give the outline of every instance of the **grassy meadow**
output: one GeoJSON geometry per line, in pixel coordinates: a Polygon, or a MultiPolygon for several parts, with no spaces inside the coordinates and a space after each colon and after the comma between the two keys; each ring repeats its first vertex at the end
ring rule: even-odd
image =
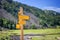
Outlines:
{"type": "MultiPolygon", "coordinates": [[[[28,30],[24,30],[24,34],[37,34],[46,35],[44,36],[36,37],[32,37],[32,40],[57,40],[57,37],[60,37],[60,29],[26,29],[28,30]]],[[[11,35],[20,35],[20,30],[9,30],[7,31],[0,31],[0,39],[4,37],[7,38],[8,37],[11,35]],[[6,36],[7,37],[5,37],[5,36],[6,36]]],[[[9,39],[10,38],[8,38],[8,39],[9,39]]]]}

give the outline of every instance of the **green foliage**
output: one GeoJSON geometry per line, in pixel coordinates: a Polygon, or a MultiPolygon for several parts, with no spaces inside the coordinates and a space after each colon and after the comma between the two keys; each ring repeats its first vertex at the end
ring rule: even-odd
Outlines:
{"type": "MultiPolygon", "coordinates": [[[[25,12],[34,14],[35,16],[39,18],[40,22],[39,24],[43,26],[43,27],[48,26],[47,29],[49,27],[56,28],[54,27],[58,25],[59,27],[60,25],[60,13],[56,12],[52,10],[42,10],[38,8],[29,6],[21,3],[10,0],[1,0],[0,3],[0,7],[4,9],[8,12],[10,13],[17,18],[17,14],[20,6],[22,6],[25,12]]],[[[7,26],[5,25],[6,23],[5,21],[4,25],[7,26]]],[[[12,25],[11,23],[10,25],[12,25]]],[[[10,27],[9,26],[9,28],[10,28],[10,27]]]]}
{"type": "Polygon", "coordinates": [[[16,25],[12,22],[11,22],[4,18],[0,18],[0,27],[2,27],[10,29],[16,29],[15,26],[16,25]]]}
{"type": "Polygon", "coordinates": [[[35,25],[33,24],[29,27],[32,29],[37,29],[35,25]]]}

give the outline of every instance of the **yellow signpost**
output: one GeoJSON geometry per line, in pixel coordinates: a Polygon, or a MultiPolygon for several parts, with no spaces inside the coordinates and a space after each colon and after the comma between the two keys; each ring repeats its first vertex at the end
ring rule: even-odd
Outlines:
{"type": "Polygon", "coordinates": [[[27,23],[25,22],[27,21],[21,20],[19,21],[18,22],[18,23],[23,25],[27,23]]]}
{"type": "Polygon", "coordinates": [[[18,24],[16,24],[16,28],[19,29],[20,29],[20,25],[18,24]]]}
{"type": "Polygon", "coordinates": [[[20,20],[20,18],[24,20],[28,20],[29,18],[29,16],[24,15],[20,15],[19,18],[20,20]]]}
{"type": "Polygon", "coordinates": [[[18,29],[22,29],[21,30],[20,40],[24,40],[23,33],[23,25],[26,24],[26,20],[29,20],[30,17],[26,15],[23,15],[23,9],[24,8],[20,7],[20,11],[18,13],[18,24],[16,24],[16,28],[18,29]]]}

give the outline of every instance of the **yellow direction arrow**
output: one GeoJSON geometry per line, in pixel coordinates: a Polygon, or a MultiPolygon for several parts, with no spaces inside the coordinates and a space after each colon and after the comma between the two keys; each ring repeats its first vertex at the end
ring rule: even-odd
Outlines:
{"type": "Polygon", "coordinates": [[[18,24],[16,24],[16,28],[19,29],[20,29],[20,25],[18,24]]]}
{"type": "Polygon", "coordinates": [[[19,21],[20,19],[25,20],[29,20],[31,18],[28,16],[24,15],[20,15],[19,17],[19,21]]]}
{"type": "Polygon", "coordinates": [[[26,24],[26,21],[22,20],[19,20],[18,23],[23,25],[26,24]]]}

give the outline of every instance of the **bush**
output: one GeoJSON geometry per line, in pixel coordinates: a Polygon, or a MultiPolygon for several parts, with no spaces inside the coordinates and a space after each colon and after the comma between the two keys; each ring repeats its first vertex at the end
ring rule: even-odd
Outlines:
{"type": "Polygon", "coordinates": [[[33,24],[29,27],[32,29],[37,29],[35,25],[36,24],[33,24]]]}
{"type": "Polygon", "coordinates": [[[57,26],[57,30],[58,28],[59,30],[60,26],[57,26]]]}

